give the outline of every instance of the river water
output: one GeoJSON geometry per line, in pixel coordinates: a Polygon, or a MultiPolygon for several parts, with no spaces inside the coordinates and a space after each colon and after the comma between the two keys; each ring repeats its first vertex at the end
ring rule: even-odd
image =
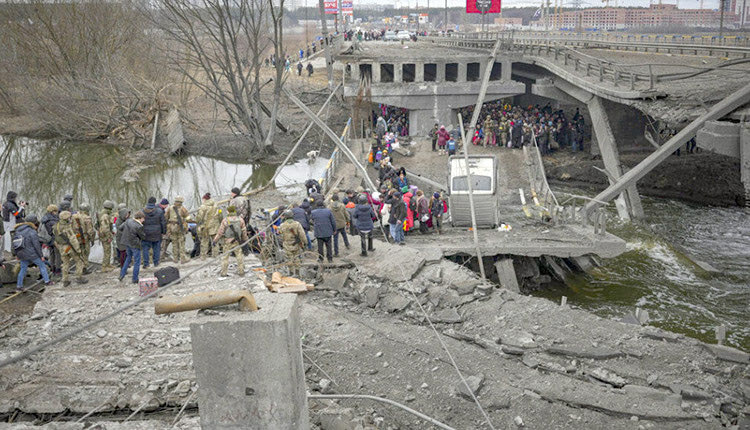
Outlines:
{"type": "MultiPolygon", "coordinates": [[[[561,296],[567,296],[569,303],[604,317],[621,317],[639,307],[649,311],[650,324],[709,342],[715,342],[714,327],[725,324],[728,344],[750,352],[750,211],[743,208],[720,208],[689,205],[678,201],[643,197],[643,204],[647,218],[642,226],[620,223],[613,208],[609,215],[608,231],[626,240],[628,251],[619,257],[603,261],[603,266],[589,273],[568,279],[568,286],[560,286],[533,294],[559,302],[561,296]],[[694,258],[708,263],[721,271],[712,275],[700,269],[679,250],[683,246],[694,258]]],[[[565,189],[568,193],[583,194],[581,190],[565,189]]]]}
{"type": "MultiPolygon", "coordinates": [[[[235,163],[199,156],[167,157],[150,163],[155,164],[139,172],[137,181],[125,182],[122,178],[129,171],[128,159],[119,147],[97,143],[43,142],[26,139],[0,136],[0,191],[4,200],[8,190],[19,192],[19,199],[27,201],[32,211],[41,213],[48,204],[60,202],[65,194],[73,194],[77,202],[87,202],[94,208],[101,208],[103,201],[109,199],[118,203],[125,202],[131,208],[143,207],[149,196],[173,198],[181,194],[186,199],[185,206],[195,210],[200,204],[202,194],[209,192],[215,197],[228,194],[233,186],[246,190],[265,185],[274,174],[277,165],[262,163],[249,164],[235,163]]],[[[328,161],[319,157],[312,163],[302,160],[285,167],[275,181],[277,188],[303,182],[311,177],[320,177],[328,161]]]]}
{"type": "MultiPolygon", "coordinates": [[[[570,304],[605,317],[621,317],[639,307],[649,311],[651,324],[711,342],[714,337],[714,327],[722,324],[727,327],[727,344],[750,351],[750,216],[746,209],[698,207],[671,200],[644,198],[643,203],[648,218],[643,226],[617,223],[614,210],[610,215],[609,231],[626,240],[628,251],[619,257],[603,261],[604,265],[588,274],[569,279],[568,286],[561,286],[534,293],[558,302],[561,296],[567,296],[570,304]],[[721,270],[719,275],[710,275],[702,271],[675,249],[673,243],[685,247],[694,256],[721,270]]],[[[17,191],[33,211],[41,214],[47,204],[60,201],[65,193],[74,193],[77,202],[86,201],[98,210],[105,199],[128,203],[129,207],[141,207],[149,197],[185,195],[187,207],[196,209],[204,192],[222,196],[233,186],[249,189],[266,184],[277,166],[266,164],[239,164],[198,156],[166,157],[140,173],[138,181],[126,183],[121,178],[128,168],[127,159],[118,148],[99,144],[41,143],[26,139],[0,138],[0,189],[3,199],[8,190],[17,191]]],[[[303,182],[310,177],[319,177],[328,160],[319,159],[311,165],[304,160],[284,168],[276,183],[278,187],[303,182]]],[[[569,193],[584,194],[582,190],[566,189],[569,193]]]]}

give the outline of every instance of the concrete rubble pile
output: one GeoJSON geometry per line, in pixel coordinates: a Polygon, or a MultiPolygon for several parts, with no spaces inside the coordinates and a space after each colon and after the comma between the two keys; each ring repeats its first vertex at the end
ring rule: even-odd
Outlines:
{"type": "MultiPolygon", "coordinates": [[[[748,424],[750,417],[749,354],[732,348],[714,346],[658,329],[603,319],[586,312],[504,290],[480,279],[473,271],[442,258],[439,252],[377,242],[375,252],[365,259],[353,251],[341,258],[354,264],[354,268],[324,271],[314,290],[299,296],[306,385],[311,394],[369,394],[394,400],[457,428],[488,428],[473,399],[474,395],[497,428],[529,427],[638,429],[661,428],[706,429],[748,424]],[[462,382],[420,308],[426,312],[465,378],[462,382]]],[[[87,423],[107,422],[105,413],[128,417],[134,410],[151,411],[152,418],[137,416],[128,423],[104,424],[104,428],[166,428],[196,388],[188,325],[196,316],[192,311],[157,317],[146,303],[29,360],[0,370],[0,414],[49,419],[65,411],[76,420],[99,406],[102,413],[89,416],[87,423]]],[[[3,357],[9,356],[133,300],[135,289],[101,277],[83,289],[48,289],[21,331],[0,333],[3,357]]],[[[399,410],[367,400],[310,400],[309,407],[312,429],[343,429],[431,428],[430,424],[399,410]]],[[[259,278],[251,275],[216,283],[216,269],[205,269],[168,292],[175,295],[230,288],[244,288],[257,292],[268,291],[259,278]]],[[[191,399],[177,427],[197,423],[197,405],[191,399]]],[[[200,312],[218,315],[231,310],[222,308],[200,312]]],[[[257,260],[251,257],[250,266],[260,267],[257,260]]]]}

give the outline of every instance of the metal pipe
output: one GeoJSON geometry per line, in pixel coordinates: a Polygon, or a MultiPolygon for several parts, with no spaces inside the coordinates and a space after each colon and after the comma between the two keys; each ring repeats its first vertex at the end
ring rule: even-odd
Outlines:
{"type": "Polygon", "coordinates": [[[182,297],[159,297],[155,302],[155,314],[163,314],[202,309],[238,303],[240,311],[257,311],[258,308],[253,295],[249,291],[235,290],[222,290],[218,291],[201,292],[182,297]]]}
{"type": "Polygon", "coordinates": [[[376,401],[398,407],[399,408],[428,422],[442,429],[449,430],[455,430],[455,429],[437,420],[410,408],[402,404],[386,398],[369,395],[349,394],[319,394],[321,395],[313,394],[307,395],[308,399],[364,399],[376,401]]]}

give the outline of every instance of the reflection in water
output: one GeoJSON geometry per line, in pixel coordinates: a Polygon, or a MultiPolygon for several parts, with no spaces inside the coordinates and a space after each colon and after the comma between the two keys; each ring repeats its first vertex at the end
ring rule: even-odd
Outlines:
{"type": "MultiPolygon", "coordinates": [[[[199,156],[171,157],[164,155],[151,167],[140,171],[138,181],[127,183],[120,178],[128,169],[127,157],[119,147],[98,143],[40,142],[22,138],[0,137],[0,189],[3,199],[8,190],[18,191],[19,199],[29,202],[30,211],[41,214],[47,204],[60,202],[65,194],[72,193],[75,197],[75,202],[87,202],[96,210],[101,208],[103,201],[108,199],[117,202],[125,202],[132,208],[143,206],[149,196],[173,198],[179,195],[185,196],[187,208],[198,208],[201,196],[208,191],[215,196],[226,195],[233,186],[247,190],[264,185],[273,175],[277,165],[263,163],[239,164],[199,156]]],[[[275,182],[277,187],[300,183],[311,177],[320,177],[328,160],[319,158],[310,165],[305,159],[285,167],[275,182]]]]}

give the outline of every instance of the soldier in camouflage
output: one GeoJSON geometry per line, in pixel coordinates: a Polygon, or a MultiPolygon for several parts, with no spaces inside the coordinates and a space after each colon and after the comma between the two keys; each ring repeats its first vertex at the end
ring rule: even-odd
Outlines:
{"type": "Polygon", "coordinates": [[[290,276],[300,276],[300,256],[303,250],[307,240],[304,230],[299,222],[293,219],[293,212],[287,209],[283,214],[284,221],[279,228],[279,232],[281,236],[284,250],[286,254],[286,263],[289,270],[290,276]]]}
{"type": "Polygon", "coordinates": [[[106,272],[113,269],[112,262],[112,248],[115,236],[113,232],[114,215],[113,211],[115,203],[107,199],[103,204],[104,209],[97,214],[96,222],[95,226],[101,243],[103,248],[103,254],[101,271],[106,272]]]}
{"type": "Polygon", "coordinates": [[[88,281],[83,277],[83,273],[86,263],[82,253],[82,248],[79,243],[76,231],[74,230],[71,213],[68,211],[62,211],[59,215],[59,222],[55,224],[54,231],[55,246],[59,249],[62,261],[62,276],[63,286],[69,286],[70,282],[69,278],[70,266],[71,261],[75,262],[76,266],[76,273],[77,283],[84,284],[88,281]]]}
{"type": "Polygon", "coordinates": [[[222,237],[224,240],[224,253],[222,260],[220,276],[226,278],[229,262],[230,253],[233,252],[237,260],[237,276],[244,276],[244,256],[241,247],[236,247],[248,240],[247,232],[245,222],[238,215],[237,208],[233,206],[229,206],[227,210],[228,216],[222,221],[218,231],[213,240],[214,247],[222,237]]]}
{"type": "Polygon", "coordinates": [[[183,205],[185,198],[181,196],[177,196],[173,205],[166,209],[165,219],[167,223],[167,233],[172,244],[173,248],[173,260],[178,264],[189,261],[185,251],[185,235],[188,231],[187,218],[190,216],[188,211],[183,205]]]}
{"type": "Polygon", "coordinates": [[[91,216],[89,215],[90,209],[89,205],[85,203],[81,203],[79,206],[79,211],[72,215],[72,223],[81,247],[81,255],[85,261],[88,261],[91,248],[96,238],[96,233],[91,216]]]}
{"type": "Polygon", "coordinates": [[[201,244],[201,249],[200,258],[204,260],[209,253],[212,258],[219,253],[216,247],[211,246],[212,238],[217,234],[221,221],[221,215],[219,209],[211,198],[210,194],[206,193],[203,198],[203,203],[199,209],[196,216],[196,221],[201,244]]]}

